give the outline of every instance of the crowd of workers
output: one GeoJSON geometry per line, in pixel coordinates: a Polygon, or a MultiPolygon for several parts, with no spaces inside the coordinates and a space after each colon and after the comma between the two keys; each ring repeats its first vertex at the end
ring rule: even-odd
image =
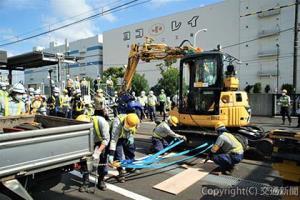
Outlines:
{"type": "MultiPolygon", "coordinates": [[[[8,89],[8,84],[1,82],[0,99],[0,116],[11,116],[20,115],[24,113],[33,114],[38,113],[44,115],[58,116],[68,118],[72,118],[80,121],[93,122],[95,140],[93,158],[98,163],[98,188],[102,190],[106,190],[106,185],[103,179],[108,172],[107,165],[116,166],[115,163],[124,159],[131,160],[135,160],[135,143],[134,138],[139,124],[143,118],[147,117],[156,122],[156,107],[158,107],[160,113],[164,120],[158,123],[154,129],[152,135],[152,139],[151,154],[162,150],[169,144],[167,138],[177,138],[187,140],[185,136],[177,134],[171,129],[179,124],[177,116],[167,116],[167,111],[171,110],[171,106],[177,104],[178,100],[178,95],[174,95],[172,100],[166,96],[165,92],[162,88],[157,98],[151,90],[147,96],[144,90],[140,96],[136,97],[134,92],[130,95],[142,105],[142,115],[139,117],[136,113],[118,114],[116,111],[114,118],[110,121],[107,111],[107,99],[105,93],[101,88],[97,88],[96,94],[93,99],[93,103],[85,104],[82,95],[86,95],[89,92],[82,93],[82,83],[77,84],[78,78],[73,82],[69,81],[61,94],[60,89],[56,87],[53,88],[51,94],[48,98],[41,93],[40,89],[27,88],[27,91],[21,83],[17,83],[8,89]]],[[[240,162],[243,158],[244,149],[243,141],[228,132],[224,124],[218,123],[215,128],[219,136],[216,141],[208,156],[212,160],[219,166],[220,172],[226,174],[230,174],[236,164],[240,162]]],[[[290,123],[291,123],[288,106],[290,106],[290,98],[286,95],[286,91],[283,91],[283,96],[279,99],[282,109],[282,115],[287,115],[290,123]]],[[[81,165],[81,171],[83,175],[83,183],[79,190],[82,192],[89,192],[89,172],[87,166],[81,165]]],[[[125,173],[134,171],[131,169],[125,169],[117,165],[118,173],[118,181],[125,182],[125,173]]],[[[118,95],[115,91],[109,91],[114,95],[108,100],[117,103],[118,95]]]]}

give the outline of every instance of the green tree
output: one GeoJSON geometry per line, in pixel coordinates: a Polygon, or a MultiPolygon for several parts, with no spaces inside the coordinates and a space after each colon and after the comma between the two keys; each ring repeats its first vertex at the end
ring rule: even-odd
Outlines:
{"type": "Polygon", "coordinates": [[[260,82],[256,82],[258,83],[255,83],[253,89],[253,93],[261,93],[261,91],[262,87],[260,82]]]}
{"type": "Polygon", "coordinates": [[[132,81],[132,92],[133,90],[136,94],[136,96],[139,96],[141,92],[141,91],[145,90],[144,91],[148,92],[149,88],[149,85],[147,80],[146,79],[144,73],[143,75],[136,73],[135,74],[132,81]]]}
{"type": "Polygon", "coordinates": [[[175,94],[179,87],[179,71],[178,69],[173,67],[169,67],[168,69],[163,72],[162,73],[162,77],[158,82],[157,86],[153,87],[156,89],[164,89],[167,95],[168,96],[172,96],[175,94]]]}
{"type": "Polygon", "coordinates": [[[123,78],[125,71],[123,67],[111,67],[107,69],[103,72],[103,76],[102,81],[104,84],[110,75],[112,78],[113,83],[114,81],[114,89],[117,89],[118,79],[123,78]]]}
{"type": "Polygon", "coordinates": [[[289,94],[294,94],[295,92],[295,91],[292,84],[286,84],[288,83],[284,84],[283,84],[281,88],[281,90],[286,89],[288,94],[291,95],[289,94]]]}

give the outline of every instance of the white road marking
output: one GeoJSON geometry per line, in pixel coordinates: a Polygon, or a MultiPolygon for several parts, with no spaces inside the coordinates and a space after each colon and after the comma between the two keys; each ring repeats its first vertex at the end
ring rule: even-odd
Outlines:
{"type": "MultiPolygon", "coordinates": [[[[151,200],[150,198],[146,197],[130,191],[125,189],[112,184],[106,183],[108,189],[115,192],[132,199],[137,200],[151,200]]],[[[82,176],[80,172],[76,171],[72,171],[71,174],[76,176],[82,178],[82,176]]],[[[97,178],[92,176],[89,176],[89,180],[93,183],[97,182],[97,178]]]]}

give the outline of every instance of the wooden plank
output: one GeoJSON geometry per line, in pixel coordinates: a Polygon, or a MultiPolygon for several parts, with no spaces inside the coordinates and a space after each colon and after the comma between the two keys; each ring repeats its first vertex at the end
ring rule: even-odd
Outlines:
{"type": "Polygon", "coordinates": [[[182,172],[154,186],[153,187],[153,188],[166,192],[176,195],[183,191],[204,177],[209,173],[206,171],[200,171],[200,169],[196,168],[188,168],[182,172]]]}

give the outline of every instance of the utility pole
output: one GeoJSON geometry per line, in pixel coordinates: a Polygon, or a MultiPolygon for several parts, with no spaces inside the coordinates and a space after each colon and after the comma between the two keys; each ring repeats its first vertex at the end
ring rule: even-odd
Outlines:
{"type": "Polygon", "coordinates": [[[277,59],[276,57],[277,65],[277,74],[276,72],[277,80],[276,79],[277,82],[277,86],[276,84],[277,89],[276,90],[276,94],[280,93],[279,92],[279,44],[278,43],[276,44],[277,50],[277,59]]]}
{"type": "Polygon", "coordinates": [[[297,81],[297,61],[298,39],[298,10],[299,0],[295,0],[295,12],[294,29],[294,44],[293,61],[293,87],[296,93],[297,81]]]}

